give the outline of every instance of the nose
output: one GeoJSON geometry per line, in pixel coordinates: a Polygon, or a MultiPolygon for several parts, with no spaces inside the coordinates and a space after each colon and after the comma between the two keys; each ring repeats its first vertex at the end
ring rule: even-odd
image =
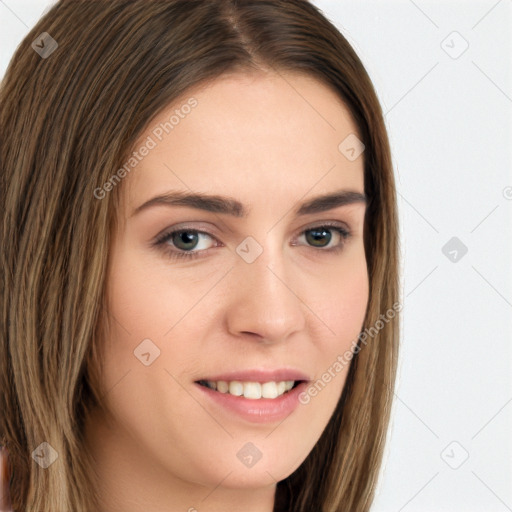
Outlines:
{"type": "Polygon", "coordinates": [[[240,258],[236,259],[235,268],[230,272],[229,281],[229,299],[226,311],[229,332],[235,336],[249,335],[256,340],[265,343],[274,343],[286,340],[294,333],[304,330],[306,323],[305,315],[307,308],[301,295],[306,288],[305,283],[301,286],[282,250],[277,248],[277,243],[272,250],[267,244],[260,255],[251,264],[240,258]]]}

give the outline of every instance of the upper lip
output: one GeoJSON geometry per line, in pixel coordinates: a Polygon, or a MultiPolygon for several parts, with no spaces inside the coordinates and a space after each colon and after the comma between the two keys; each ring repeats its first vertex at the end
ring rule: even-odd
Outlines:
{"type": "Polygon", "coordinates": [[[275,381],[273,382],[290,381],[309,381],[308,376],[301,371],[293,369],[281,368],[283,369],[266,370],[268,369],[253,369],[234,371],[212,375],[198,380],[205,381],[228,381],[257,382],[261,383],[275,381]]]}

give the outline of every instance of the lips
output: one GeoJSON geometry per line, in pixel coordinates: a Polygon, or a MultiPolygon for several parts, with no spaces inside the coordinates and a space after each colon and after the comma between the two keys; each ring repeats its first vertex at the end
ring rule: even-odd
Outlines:
{"type": "Polygon", "coordinates": [[[221,382],[234,384],[234,391],[239,393],[241,383],[243,387],[243,395],[236,395],[206,386],[203,379],[195,382],[195,388],[199,398],[205,398],[204,406],[214,418],[221,413],[227,415],[235,420],[244,420],[253,424],[258,423],[266,424],[280,422],[293,413],[301,410],[299,397],[307,388],[309,380],[297,380],[293,379],[284,382],[294,383],[293,387],[280,394],[274,398],[268,398],[268,389],[264,392],[263,388],[269,383],[275,384],[275,381],[270,381],[266,379],[289,377],[303,377],[302,372],[291,372],[287,371],[283,373],[279,372],[255,372],[234,373],[211,376],[215,379],[222,377],[226,379],[231,379],[235,376],[242,379],[251,378],[256,380],[250,381],[243,381],[223,380],[215,381],[217,384],[221,382]],[[259,399],[257,390],[251,389],[253,385],[261,387],[262,394],[259,399]],[[250,384],[249,389],[245,389],[246,382],[250,384]],[[248,396],[245,395],[248,390],[248,396]]]}
{"type": "Polygon", "coordinates": [[[305,373],[299,370],[282,368],[282,369],[269,370],[261,369],[254,369],[239,371],[233,371],[224,373],[214,374],[202,377],[195,382],[199,383],[201,381],[224,381],[229,382],[233,381],[246,382],[256,382],[262,384],[267,382],[294,381],[309,381],[310,379],[305,373]]]}
{"type": "Polygon", "coordinates": [[[215,392],[253,400],[270,399],[276,399],[289,392],[300,384],[310,381],[303,372],[293,369],[282,368],[273,370],[259,369],[254,369],[242,371],[234,371],[221,374],[212,375],[194,382],[201,386],[209,389],[215,392]]]}

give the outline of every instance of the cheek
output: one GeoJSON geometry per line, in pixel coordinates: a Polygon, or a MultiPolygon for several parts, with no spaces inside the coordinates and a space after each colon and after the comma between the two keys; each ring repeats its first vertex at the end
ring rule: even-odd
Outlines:
{"type": "Polygon", "coordinates": [[[320,431],[326,425],[340,398],[353,357],[352,353],[364,323],[369,296],[369,282],[366,263],[363,250],[358,250],[324,278],[324,286],[320,288],[322,292],[312,297],[308,305],[320,321],[315,323],[318,327],[311,337],[318,349],[316,353],[318,357],[315,366],[317,373],[313,382],[303,395],[301,402],[320,431]]]}
{"type": "Polygon", "coordinates": [[[171,283],[166,275],[166,269],[154,264],[149,260],[140,256],[137,251],[121,248],[112,254],[114,263],[109,276],[108,299],[109,311],[115,319],[116,331],[126,338],[128,334],[131,340],[135,343],[137,339],[149,338],[162,339],[187,310],[187,304],[193,302],[194,297],[188,284],[175,280],[171,283]]]}
{"type": "Polygon", "coordinates": [[[362,329],[369,298],[369,282],[364,252],[358,251],[358,255],[346,261],[324,277],[323,286],[317,288],[323,292],[316,294],[310,305],[312,311],[317,315],[324,327],[324,331],[327,335],[325,349],[329,352],[335,349],[340,349],[347,345],[357,337],[362,329]]]}
{"type": "Polygon", "coordinates": [[[363,325],[369,298],[369,284],[366,266],[347,277],[344,283],[341,283],[338,304],[337,323],[335,320],[335,325],[338,331],[345,334],[349,334],[352,339],[358,336],[363,325]]]}

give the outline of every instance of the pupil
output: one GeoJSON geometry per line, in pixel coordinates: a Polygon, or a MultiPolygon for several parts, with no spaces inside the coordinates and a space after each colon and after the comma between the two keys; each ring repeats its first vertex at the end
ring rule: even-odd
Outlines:
{"type": "MultiPolygon", "coordinates": [[[[313,244],[311,245],[323,245],[317,243],[322,241],[321,239],[326,237],[328,238],[327,243],[327,245],[330,241],[331,237],[332,236],[328,230],[324,229],[313,229],[315,230],[311,230],[307,233],[312,234],[312,235],[310,239],[308,239],[308,242],[313,244]]],[[[307,237],[309,236],[308,234],[307,237]]]]}
{"type": "MultiPolygon", "coordinates": [[[[197,234],[188,232],[182,232],[175,235],[175,237],[179,242],[183,242],[185,244],[190,244],[194,245],[198,241],[196,240],[197,234]]],[[[185,249],[189,249],[192,247],[181,247],[181,248],[185,249]]],[[[173,239],[174,244],[178,246],[180,245],[178,243],[177,245],[173,239]]]]}

